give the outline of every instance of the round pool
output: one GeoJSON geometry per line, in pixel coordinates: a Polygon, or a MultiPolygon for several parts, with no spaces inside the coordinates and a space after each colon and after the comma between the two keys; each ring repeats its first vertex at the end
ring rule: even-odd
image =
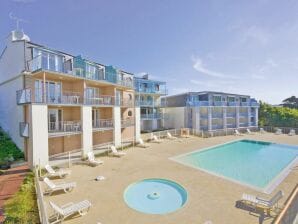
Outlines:
{"type": "Polygon", "coordinates": [[[187,193],[185,189],[180,185],[172,181],[164,179],[145,179],[132,184],[127,187],[124,193],[124,199],[127,205],[131,208],[136,210],[140,212],[151,214],[163,214],[173,212],[182,207],[186,203],[187,199],[187,193]]]}

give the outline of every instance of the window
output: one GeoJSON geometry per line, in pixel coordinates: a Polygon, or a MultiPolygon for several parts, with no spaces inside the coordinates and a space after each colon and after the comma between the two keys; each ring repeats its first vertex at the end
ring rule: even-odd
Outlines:
{"type": "Polygon", "coordinates": [[[132,115],[132,111],[129,110],[128,113],[128,117],[131,117],[132,115]]]}
{"type": "Polygon", "coordinates": [[[227,100],[229,102],[235,102],[235,97],[229,97],[228,95],[227,100]]]}
{"type": "Polygon", "coordinates": [[[214,103],[215,102],[221,102],[221,96],[213,96],[214,103]]]}
{"type": "Polygon", "coordinates": [[[97,69],[96,66],[94,66],[90,64],[87,63],[86,66],[86,78],[93,79],[97,79],[96,74],[97,69]]]}
{"type": "Polygon", "coordinates": [[[247,102],[247,98],[241,98],[241,102],[247,102]]]}
{"type": "Polygon", "coordinates": [[[33,70],[33,71],[41,68],[47,70],[49,70],[61,72],[63,71],[63,63],[64,57],[60,55],[43,50],[33,48],[33,53],[32,51],[33,57],[33,62],[31,66],[31,70],[33,70]]]}

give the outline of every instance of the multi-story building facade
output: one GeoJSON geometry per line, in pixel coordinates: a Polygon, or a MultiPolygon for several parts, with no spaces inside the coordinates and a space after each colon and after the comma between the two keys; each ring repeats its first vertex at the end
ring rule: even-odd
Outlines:
{"type": "Polygon", "coordinates": [[[0,126],[8,133],[19,148],[24,149],[26,158],[31,166],[39,165],[44,166],[48,161],[50,156],[71,151],[81,150],[84,154],[97,147],[109,143],[119,146],[124,141],[132,141],[139,138],[140,130],[140,110],[134,106],[135,100],[133,74],[91,61],[84,58],[48,48],[34,43],[21,31],[14,31],[8,36],[6,46],[0,57],[0,126]]]}
{"type": "Polygon", "coordinates": [[[135,77],[134,80],[136,107],[140,107],[141,119],[141,131],[145,132],[162,129],[164,126],[164,119],[161,107],[162,108],[165,105],[161,103],[161,96],[165,96],[167,93],[166,82],[150,80],[148,75],[144,75],[143,77],[135,77]]]}
{"type": "Polygon", "coordinates": [[[257,127],[258,125],[258,111],[259,105],[256,100],[246,95],[241,95],[218,92],[190,92],[163,98],[167,103],[167,108],[163,109],[167,117],[166,128],[182,128],[182,127],[195,129],[201,131],[210,131],[219,130],[244,128],[257,127]]]}

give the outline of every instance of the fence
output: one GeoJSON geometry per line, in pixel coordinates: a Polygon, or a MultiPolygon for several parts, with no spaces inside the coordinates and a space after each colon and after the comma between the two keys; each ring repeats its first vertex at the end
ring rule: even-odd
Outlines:
{"type": "Polygon", "coordinates": [[[40,222],[43,224],[49,224],[48,217],[46,210],[44,201],[43,194],[39,181],[39,176],[38,169],[37,167],[34,171],[35,177],[35,183],[36,195],[38,208],[39,212],[40,222]]]}

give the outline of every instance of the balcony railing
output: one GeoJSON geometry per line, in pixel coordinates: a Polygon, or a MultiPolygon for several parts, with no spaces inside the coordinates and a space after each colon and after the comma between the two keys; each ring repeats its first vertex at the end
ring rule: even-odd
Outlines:
{"type": "Polygon", "coordinates": [[[236,117],[236,113],[231,112],[233,113],[229,112],[227,112],[226,115],[226,117],[236,117]]]}
{"type": "Polygon", "coordinates": [[[16,93],[16,97],[17,103],[18,105],[22,104],[31,103],[31,97],[32,99],[31,95],[32,93],[30,88],[25,88],[27,89],[18,90],[16,93]]]}
{"type": "Polygon", "coordinates": [[[25,137],[29,137],[29,124],[25,122],[20,122],[19,127],[20,132],[20,136],[25,137]]]}
{"type": "Polygon", "coordinates": [[[97,119],[99,120],[94,120],[92,121],[92,125],[94,129],[109,128],[113,128],[113,119],[97,119]]]}
{"type": "Polygon", "coordinates": [[[134,126],[135,123],[134,118],[128,118],[126,119],[122,119],[121,122],[121,126],[122,128],[132,126],[134,126]]]}
{"type": "Polygon", "coordinates": [[[213,104],[213,106],[226,106],[226,102],[218,101],[214,101],[213,104]]]}
{"type": "Polygon", "coordinates": [[[146,88],[136,88],[135,91],[139,93],[144,93],[153,94],[157,94],[166,95],[168,93],[167,89],[162,89],[146,88]]]}
{"type": "Polygon", "coordinates": [[[189,101],[188,100],[187,105],[192,106],[209,106],[209,101],[189,101]]]}
{"type": "MultiPolygon", "coordinates": [[[[134,101],[130,99],[121,99],[120,104],[120,106],[125,107],[134,107],[134,101]]],[[[119,103],[119,100],[116,100],[116,103],[118,101],[119,103]]]]}
{"type": "Polygon", "coordinates": [[[251,102],[251,106],[258,107],[259,107],[259,103],[255,102],[251,102]]]}
{"type": "Polygon", "coordinates": [[[230,106],[238,106],[240,104],[237,102],[227,102],[227,105],[230,106]]]}
{"type": "MultiPolygon", "coordinates": [[[[121,75],[116,73],[107,72],[106,73],[104,69],[97,68],[95,72],[89,72],[84,69],[80,67],[76,67],[70,68],[70,63],[66,62],[63,61],[62,56],[58,61],[54,60],[49,60],[48,56],[41,55],[39,55],[27,62],[28,70],[32,72],[40,70],[52,71],[55,72],[62,73],[74,76],[92,80],[100,81],[104,81],[112,83],[130,88],[133,88],[133,74],[132,76],[128,78],[120,79],[121,75]]],[[[87,66],[83,64],[83,68],[85,66],[87,66]]],[[[80,60],[83,62],[84,63],[84,60],[80,60]]]]}
{"type": "Polygon", "coordinates": [[[247,102],[241,102],[240,105],[243,106],[249,106],[249,103],[247,102]]]}
{"type": "Polygon", "coordinates": [[[84,103],[90,105],[95,105],[110,106],[114,106],[115,104],[115,97],[113,96],[106,95],[90,96],[86,96],[86,94],[85,93],[85,98],[84,103]]]}
{"type": "Polygon", "coordinates": [[[242,117],[247,117],[248,115],[248,113],[246,112],[241,112],[238,114],[242,117]]]}
{"type": "Polygon", "coordinates": [[[82,130],[81,127],[81,121],[61,121],[57,122],[49,122],[48,129],[48,130],[50,133],[61,132],[80,132],[82,130]]]}
{"type": "Polygon", "coordinates": [[[156,113],[154,114],[141,114],[141,119],[161,119],[162,118],[162,114],[156,113]]]}
{"type": "Polygon", "coordinates": [[[213,111],[212,116],[212,118],[223,118],[223,114],[221,113],[214,113],[213,111]]]}

